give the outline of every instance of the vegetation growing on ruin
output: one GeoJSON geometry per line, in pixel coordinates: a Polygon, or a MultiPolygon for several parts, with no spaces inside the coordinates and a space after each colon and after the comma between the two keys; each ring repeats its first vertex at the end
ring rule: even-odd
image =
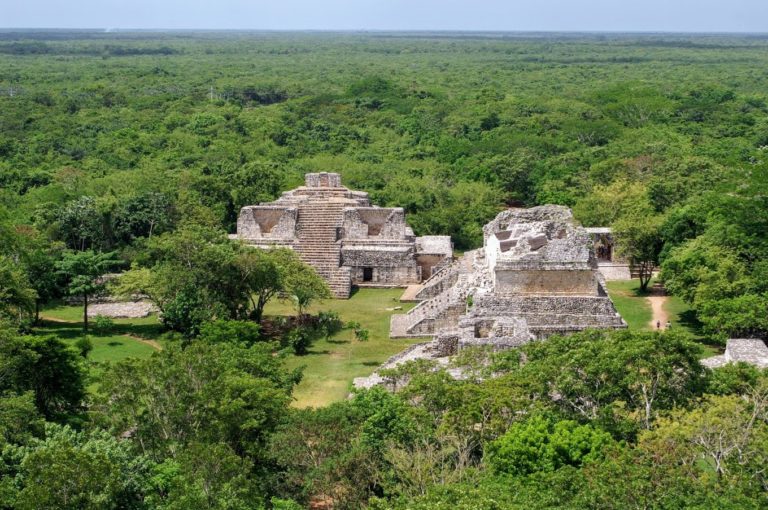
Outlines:
{"type": "MultiPolygon", "coordinates": [[[[105,34],[87,32],[0,33],[0,505],[4,508],[474,508],[737,508],[766,506],[765,456],[768,446],[767,375],[744,365],[705,371],[698,362],[705,352],[683,329],[708,342],[768,333],[768,92],[768,40],[761,36],[523,36],[476,34],[310,34],[241,33],[105,34]],[[317,409],[295,409],[291,403],[320,405],[339,400],[351,377],[365,374],[402,346],[383,339],[392,296],[362,290],[352,301],[304,307],[328,294],[313,271],[281,251],[255,257],[227,238],[241,206],[266,201],[299,184],[305,171],[338,171],[350,187],[369,192],[375,204],[404,207],[417,234],[450,234],[460,251],[479,246],[482,225],[507,206],[555,203],[570,206],[586,226],[610,226],[623,235],[620,250],[635,263],[661,266],[673,332],[642,331],[644,312],[634,314],[630,332],[585,332],[504,353],[464,352],[460,361],[477,370],[460,381],[424,362],[401,367],[411,383],[397,394],[377,388],[317,409]],[[91,259],[81,271],[98,288],[106,271],[129,270],[112,292],[150,294],[163,312],[161,320],[93,321],[89,339],[80,334],[82,307],[56,307],[77,275],[66,261],[91,259]],[[127,335],[159,340],[112,345],[127,335]],[[274,298],[263,311],[258,295],[274,298]],[[320,391],[312,376],[329,382],[320,391]]],[[[634,286],[615,287],[619,309],[632,307],[634,286]]]]}

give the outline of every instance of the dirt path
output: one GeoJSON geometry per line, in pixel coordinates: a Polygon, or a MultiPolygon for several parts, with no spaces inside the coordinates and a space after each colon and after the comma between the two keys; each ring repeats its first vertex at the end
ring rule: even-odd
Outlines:
{"type": "Polygon", "coordinates": [[[163,349],[161,345],[157,341],[143,338],[136,336],[128,334],[124,334],[120,336],[123,336],[139,342],[147,345],[158,351],[162,351],[163,349]]]}
{"type": "MultiPolygon", "coordinates": [[[[153,340],[145,339],[134,335],[128,334],[120,334],[119,336],[125,337],[130,339],[144,344],[149,346],[158,351],[162,351],[163,349],[161,345],[157,341],[153,340]]],[[[46,321],[55,323],[70,324],[77,324],[79,321],[74,321],[56,318],[43,315],[40,315],[40,321],[46,321]]]]}
{"type": "Polygon", "coordinates": [[[657,328],[657,324],[659,324],[661,330],[667,329],[667,325],[669,318],[664,308],[667,298],[664,288],[659,284],[655,284],[651,291],[651,295],[647,297],[652,309],[652,319],[650,323],[651,329],[656,330],[657,328]]]}
{"type": "Polygon", "coordinates": [[[66,324],[74,324],[77,322],[75,321],[65,320],[47,316],[41,314],[39,318],[41,322],[42,321],[43,321],[66,324]]]}

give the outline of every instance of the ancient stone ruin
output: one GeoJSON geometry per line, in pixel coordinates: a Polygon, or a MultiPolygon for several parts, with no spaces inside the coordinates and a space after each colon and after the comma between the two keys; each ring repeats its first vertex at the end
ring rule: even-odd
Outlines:
{"type": "Polygon", "coordinates": [[[729,339],[724,354],[704,359],[701,363],[708,368],[718,368],[730,363],[734,363],[743,362],[754,366],[760,369],[768,368],[768,348],[763,340],[753,338],[751,339],[729,339]]]}
{"type": "MultiPolygon", "coordinates": [[[[465,347],[486,345],[496,349],[519,347],[531,341],[557,334],[566,334],[590,328],[607,329],[626,328],[626,324],[616,310],[605,290],[604,278],[599,271],[592,238],[586,230],[576,224],[569,208],[549,205],[527,209],[511,209],[501,213],[484,228],[484,247],[467,253],[452,264],[439,270],[423,284],[415,298],[422,301],[409,312],[392,316],[390,335],[395,338],[432,336],[434,341],[412,347],[386,363],[382,368],[391,368],[405,361],[421,358],[443,360],[465,347]]],[[[365,387],[381,382],[378,374],[354,381],[356,386],[365,387]]]]}
{"type": "Polygon", "coordinates": [[[607,281],[616,280],[629,280],[640,275],[634,274],[631,266],[628,261],[619,256],[616,249],[616,244],[614,234],[610,228],[603,227],[585,228],[592,238],[598,265],[598,269],[607,281]]]}
{"type": "Polygon", "coordinates": [[[367,193],[342,187],[340,175],[335,173],[311,173],[305,175],[305,185],[284,193],[277,201],[242,208],[237,223],[237,232],[233,237],[259,248],[286,247],[295,250],[303,261],[313,266],[328,283],[335,297],[348,299],[352,285],[361,286],[394,287],[420,283],[431,276],[436,267],[450,260],[452,253],[450,236],[436,236],[416,237],[406,223],[404,209],[372,206],[367,193]]]}

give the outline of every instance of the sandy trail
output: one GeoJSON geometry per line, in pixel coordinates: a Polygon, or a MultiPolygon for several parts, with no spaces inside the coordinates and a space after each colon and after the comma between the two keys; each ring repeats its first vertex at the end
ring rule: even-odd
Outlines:
{"type": "Polygon", "coordinates": [[[659,284],[655,284],[651,291],[651,295],[646,298],[650,303],[652,310],[652,317],[650,324],[651,329],[657,329],[657,324],[661,324],[659,329],[663,330],[667,328],[667,323],[669,319],[668,315],[664,309],[664,305],[667,299],[664,288],[659,284]]]}

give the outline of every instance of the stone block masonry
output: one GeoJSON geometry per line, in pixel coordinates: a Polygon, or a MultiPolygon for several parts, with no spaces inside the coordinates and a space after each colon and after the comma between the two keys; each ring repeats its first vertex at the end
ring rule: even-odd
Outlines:
{"type": "Polygon", "coordinates": [[[237,225],[237,233],[231,236],[257,248],[286,247],[295,251],[303,261],[310,265],[325,279],[336,298],[349,298],[352,286],[403,287],[420,282],[431,274],[432,268],[451,256],[452,246],[449,236],[415,237],[406,222],[404,209],[400,208],[383,208],[372,206],[367,193],[350,190],[342,185],[340,175],[335,173],[311,173],[305,175],[305,186],[284,193],[274,202],[244,207],[241,211],[237,225]]]}

